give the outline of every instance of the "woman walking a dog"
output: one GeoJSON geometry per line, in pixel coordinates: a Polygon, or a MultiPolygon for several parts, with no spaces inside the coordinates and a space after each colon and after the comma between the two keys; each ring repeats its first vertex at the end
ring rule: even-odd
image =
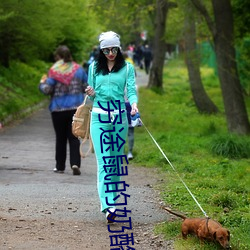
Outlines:
{"type": "Polygon", "coordinates": [[[98,167],[97,174],[97,184],[99,197],[101,205],[101,212],[105,213],[109,223],[115,218],[115,205],[110,205],[114,201],[117,194],[114,192],[104,192],[108,189],[113,190],[115,185],[108,185],[107,182],[119,182],[121,177],[117,175],[117,171],[107,178],[105,170],[105,159],[111,159],[124,154],[124,145],[126,140],[128,129],[128,124],[124,96],[124,91],[126,90],[128,99],[131,105],[131,115],[135,115],[138,111],[137,104],[137,96],[135,84],[135,71],[133,65],[125,62],[124,58],[121,52],[120,36],[111,30],[100,34],[99,38],[100,46],[100,52],[97,60],[89,66],[88,81],[89,86],[86,88],[86,92],[93,101],[93,107],[91,117],[90,133],[92,138],[98,167]],[[118,136],[123,143],[112,143],[112,140],[117,140],[118,136]]]}

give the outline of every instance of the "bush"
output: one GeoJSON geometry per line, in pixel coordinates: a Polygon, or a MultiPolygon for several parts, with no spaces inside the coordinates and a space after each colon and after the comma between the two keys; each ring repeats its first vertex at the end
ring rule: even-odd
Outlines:
{"type": "Polygon", "coordinates": [[[219,207],[223,208],[221,209],[227,208],[232,209],[236,207],[237,205],[235,199],[232,194],[233,193],[224,192],[220,192],[222,193],[215,194],[212,198],[210,202],[213,205],[219,207]]]}
{"type": "Polygon", "coordinates": [[[32,107],[39,103],[46,98],[38,89],[38,85],[41,77],[46,71],[47,73],[48,66],[46,63],[39,61],[33,62],[31,66],[17,61],[12,61],[9,68],[0,67],[0,122],[4,123],[10,115],[14,117],[19,117],[22,112],[23,111],[32,107]]]}
{"type": "Polygon", "coordinates": [[[250,149],[249,142],[247,138],[242,138],[238,136],[234,135],[225,135],[227,136],[221,135],[223,136],[215,137],[212,141],[211,146],[211,150],[213,154],[233,159],[248,158],[249,158],[250,154],[250,149]]]}

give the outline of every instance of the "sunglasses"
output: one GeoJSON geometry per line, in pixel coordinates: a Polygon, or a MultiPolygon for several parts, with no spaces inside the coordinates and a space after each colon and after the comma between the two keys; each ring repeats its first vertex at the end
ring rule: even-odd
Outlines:
{"type": "Polygon", "coordinates": [[[111,50],[112,54],[117,54],[118,50],[118,47],[114,47],[110,49],[106,48],[102,49],[103,54],[105,55],[109,55],[109,54],[111,50]]]}

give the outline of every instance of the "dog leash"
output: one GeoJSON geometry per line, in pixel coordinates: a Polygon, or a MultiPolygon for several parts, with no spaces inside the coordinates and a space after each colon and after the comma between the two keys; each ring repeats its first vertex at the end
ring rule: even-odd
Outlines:
{"type": "Polygon", "coordinates": [[[198,206],[205,216],[205,217],[209,218],[209,217],[203,209],[197,200],[188,187],[178,173],[176,169],[165,154],[161,148],[152,135],[145,125],[142,121],[140,117],[139,119],[140,121],[141,122],[152,139],[153,141],[156,145],[164,157],[172,168],[176,173],[179,178],[189,193],[198,206]]]}

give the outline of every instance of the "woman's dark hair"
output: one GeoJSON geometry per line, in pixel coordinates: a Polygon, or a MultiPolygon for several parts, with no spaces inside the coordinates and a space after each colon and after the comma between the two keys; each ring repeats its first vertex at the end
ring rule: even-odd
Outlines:
{"type": "MultiPolygon", "coordinates": [[[[101,49],[98,57],[96,65],[96,72],[104,75],[109,74],[109,71],[107,63],[107,59],[105,55],[103,53],[101,49]]],[[[112,70],[112,72],[118,72],[121,68],[125,66],[125,60],[119,48],[117,54],[117,55],[115,59],[115,64],[112,70]]]]}
{"type": "Polygon", "coordinates": [[[64,60],[64,62],[69,62],[73,61],[73,59],[71,55],[71,53],[68,47],[64,45],[62,45],[58,47],[54,53],[55,60],[59,58],[64,60]]]}

